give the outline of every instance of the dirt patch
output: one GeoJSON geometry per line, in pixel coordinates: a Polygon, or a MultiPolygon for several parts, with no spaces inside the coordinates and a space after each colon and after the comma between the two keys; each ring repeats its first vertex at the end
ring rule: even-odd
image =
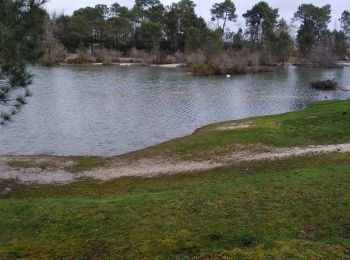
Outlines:
{"type": "Polygon", "coordinates": [[[62,169],[60,170],[70,167],[74,166],[74,162],[69,160],[61,159],[63,158],[47,157],[41,157],[37,158],[27,157],[22,157],[18,156],[11,159],[12,158],[11,156],[9,160],[7,160],[6,164],[12,168],[16,169],[31,168],[35,168],[44,170],[47,169],[49,170],[62,169]]]}
{"type": "Polygon", "coordinates": [[[44,170],[38,169],[13,169],[0,167],[0,179],[7,180],[13,180],[20,183],[27,184],[63,184],[72,182],[76,180],[76,178],[74,175],[61,170],[57,171],[44,170]]]}
{"type": "Polygon", "coordinates": [[[176,68],[183,67],[186,65],[184,64],[153,64],[155,65],[151,65],[151,67],[155,67],[166,68],[176,68]]]}
{"type": "MultiPolygon", "coordinates": [[[[276,160],[296,156],[303,156],[313,154],[317,154],[337,152],[350,152],[350,144],[341,144],[337,145],[313,146],[302,148],[292,148],[288,149],[284,148],[276,149],[266,148],[265,151],[242,146],[241,151],[235,151],[228,155],[215,157],[211,160],[183,161],[160,157],[148,159],[141,159],[130,163],[117,158],[107,167],[74,174],[61,169],[19,168],[9,167],[8,162],[14,158],[0,157],[0,179],[11,180],[26,184],[63,184],[71,182],[81,178],[93,178],[98,180],[105,181],[123,177],[138,177],[147,178],[156,177],[162,175],[168,175],[196,171],[207,170],[239,163],[255,161],[272,160],[276,160]]],[[[27,156],[27,160],[38,160],[42,163],[43,158],[35,159],[27,156]]]]}
{"type": "Polygon", "coordinates": [[[323,154],[327,153],[340,152],[344,153],[346,152],[350,152],[350,144],[340,144],[338,145],[313,146],[310,146],[306,148],[296,148],[284,149],[286,148],[276,149],[275,151],[257,154],[248,156],[247,158],[243,158],[242,162],[245,161],[251,161],[270,160],[274,160],[286,158],[296,156],[303,156],[313,154],[323,154]]]}
{"type": "Polygon", "coordinates": [[[173,161],[169,159],[159,158],[155,158],[151,159],[144,159],[136,161],[131,164],[127,164],[119,163],[113,165],[107,169],[98,169],[94,171],[85,172],[77,175],[83,178],[89,177],[94,178],[105,181],[108,180],[123,177],[128,177],[133,176],[146,178],[155,177],[162,175],[178,173],[212,169],[218,167],[222,166],[222,163],[219,163],[211,161],[173,161]]]}
{"type": "Polygon", "coordinates": [[[4,197],[11,193],[12,191],[12,189],[8,187],[6,188],[2,191],[0,193],[0,197],[4,197]]]}
{"type": "Polygon", "coordinates": [[[29,184],[62,184],[71,182],[75,180],[75,176],[61,169],[72,163],[71,161],[63,162],[60,160],[55,160],[51,158],[45,157],[38,158],[24,157],[5,157],[0,159],[0,179],[7,180],[14,180],[20,183],[29,184]]]}
{"type": "Polygon", "coordinates": [[[214,130],[218,130],[221,131],[234,130],[248,128],[253,127],[251,126],[255,126],[251,123],[245,123],[241,124],[233,123],[232,124],[224,126],[219,127],[214,130]]]}

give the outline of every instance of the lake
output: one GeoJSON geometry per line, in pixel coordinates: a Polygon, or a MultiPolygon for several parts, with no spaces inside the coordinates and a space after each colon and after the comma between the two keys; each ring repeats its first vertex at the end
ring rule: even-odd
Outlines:
{"type": "Polygon", "coordinates": [[[325,92],[312,89],[309,85],[310,81],[328,78],[336,78],[341,85],[350,86],[350,67],[339,69],[320,69],[299,68],[291,66],[278,72],[259,74],[234,76],[230,78],[222,77],[186,77],[183,69],[172,69],[143,67],[89,66],[62,67],[32,67],[31,71],[35,76],[31,89],[33,95],[21,113],[15,116],[12,122],[0,128],[0,155],[35,155],[39,154],[56,155],[87,155],[110,156],[131,152],[175,138],[190,134],[199,127],[217,122],[250,117],[275,114],[301,109],[311,102],[328,99],[350,99],[350,91],[335,91],[325,92]]]}

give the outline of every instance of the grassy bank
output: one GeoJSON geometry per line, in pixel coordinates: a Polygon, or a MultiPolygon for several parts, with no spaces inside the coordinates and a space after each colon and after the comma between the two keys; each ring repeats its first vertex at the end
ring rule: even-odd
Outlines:
{"type": "MultiPolygon", "coordinates": [[[[0,191],[11,186],[12,191],[0,200],[0,258],[15,258],[42,259],[53,258],[98,259],[105,258],[120,259],[272,259],[298,258],[303,259],[350,259],[350,153],[333,153],[291,158],[275,161],[247,162],[210,170],[149,179],[125,178],[103,182],[87,179],[64,185],[25,186],[11,181],[0,181],[0,191]]],[[[255,150],[267,147],[289,147],[343,143],[350,142],[350,101],[335,101],[315,104],[302,111],[288,114],[217,124],[202,128],[192,135],[141,151],[120,157],[125,161],[164,155],[184,159],[204,159],[219,154],[225,155],[243,146],[252,146],[255,150]]],[[[77,172],[91,168],[105,167],[114,158],[73,158],[76,162],[71,171],[77,172]]],[[[13,158],[13,167],[33,167],[13,158]]]]}
{"type": "Polygon", "coordinates": [[[350,141],[350,106],[350,100],[344,101],[329,101],[312,104],[302,111],[294,112],[278,115],[245,119],[236,121],[226,122],[210,125],[197,130],[193,135],[181,138],[134,153],[123,156],[129,159],[159,156],[164,156],[175,157],[183,159],[206,159],[211,158],[216,155],[225,155],[233,152],[242,150],[242,146],[260,150],[264,150],[270,147],[276,147],[280,148],[287,147],[306,147],[310,145],[325,145],[346,143],[350,141]]]}

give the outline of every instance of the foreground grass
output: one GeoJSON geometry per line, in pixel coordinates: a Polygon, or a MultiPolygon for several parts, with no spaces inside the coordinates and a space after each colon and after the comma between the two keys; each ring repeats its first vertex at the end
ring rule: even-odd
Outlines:
{"type": "Polygon", "coordinates": [[[0,258],[61,258],[90,259],[113,258],[126,259],[155,258],[164,259],[193,257],[194,258],[227,258],[240,257],[253,259],[260,258],[288,258],[323,259],[350,258],[350,252],[350,154],[330,154],[272,162],[251,163],[235,167],[224,168],[196,174],[183,175],[146,180],[131,178],[102,183],[91,181],[83,181],[65,186],[17,187],[9,198],[0,200],[0,258]]]}
{"type": "MultiPolygon", "coordinates": [[[[35,259],[61,258],[78,259],[186,259],[190,258],[207,259],[284,259],[288,258],[311,259],[350,259],[350,154],[335,153],[324,155],[313,155],[270,162],[251,162],[208,171],[168,176],[151,179],[125,178],[102,183],[88,179],[65,185],[24,186],[14,182],[0,181],[0,191],[8,186],[13,190],[0,200],[0,259],[22,258],[35,259]]],[[[250,128],[222,131],[217,128],[233,124],[229,122],[209,126],[199,130],[193,135],[121,157],[127,160],[163,155],[194,159],[207,158],[216,154],[225,154],[237,145],[264,145],[276,147],[288,147],[327,144],[350,143],[350,101],[317,103],[300,112],[239,121],[235,124],[251,124],[250,128]]],[[[114,158],[76,158],[68,158],[76,163],[66,167],[73,173],[105,166],[114,158]]],[[[10,163],[14,167],[33,167],[33,161],[14,159],[10,163]]],[[[37,161],[42,169],[57,167],[52,161],[37,161]]],[[[55,162],[65,158],[54,158],[55,162]]]]}

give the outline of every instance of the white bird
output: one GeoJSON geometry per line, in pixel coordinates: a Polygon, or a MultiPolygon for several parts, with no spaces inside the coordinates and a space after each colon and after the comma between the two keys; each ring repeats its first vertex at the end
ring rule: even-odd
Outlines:
{"type": "Polygon", "coordinates": [[[227,78],[231,78],[231,75],[226,75],[227,78]]]}

